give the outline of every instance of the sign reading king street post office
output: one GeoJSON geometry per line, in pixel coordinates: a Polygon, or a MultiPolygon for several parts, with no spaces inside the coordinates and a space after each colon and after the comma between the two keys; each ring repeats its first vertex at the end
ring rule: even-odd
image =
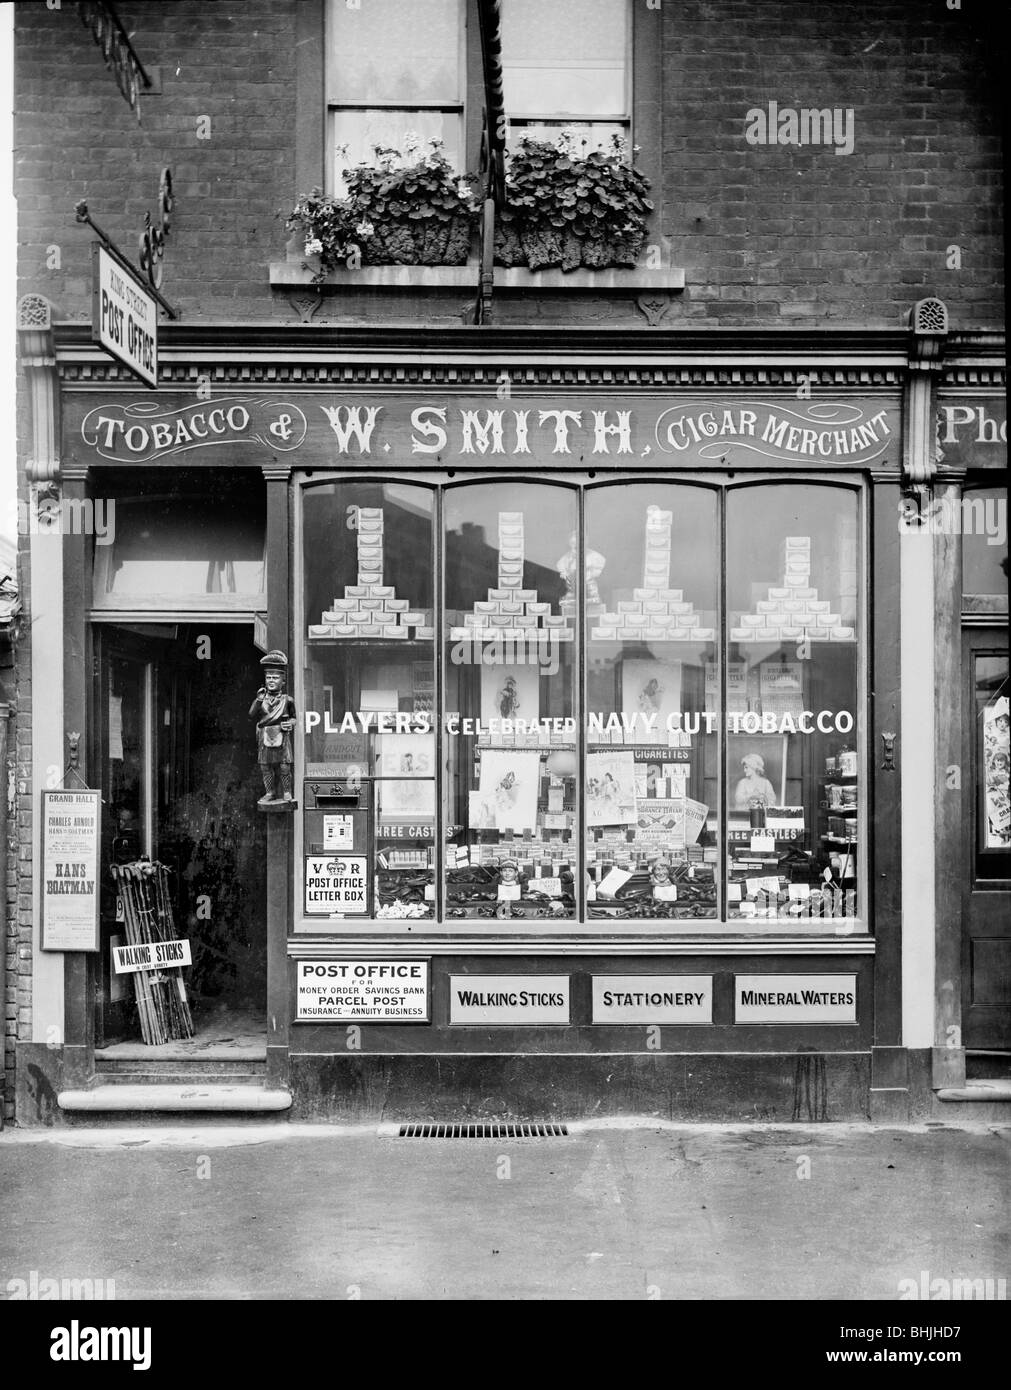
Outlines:
{"type": "Polygon", "coordinates": [[[429,960],[302,960],[297,963],[296,988],[296,1021],[377,1023],[429,1022],[429,960]]]}
{"type": "Polygon", "coordinates": [[[42,863],[41,867],[42,949],[56,951],[97,951],[99,947],[99,853],[100,793],[95,790],[59,790],[42,793],[42,863]]]}
{"type": "Polygon", "coordinates": [[[93,339],[147,385],[157,389],[158,379],[157,303],[141,282],[97,242],[93,247],[93,339]]]}

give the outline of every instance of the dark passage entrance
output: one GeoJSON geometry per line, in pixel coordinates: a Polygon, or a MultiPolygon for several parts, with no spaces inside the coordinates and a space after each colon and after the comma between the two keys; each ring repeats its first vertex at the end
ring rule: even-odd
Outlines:
{"type": "Polygon", "coordinates": [[[104,624],[96,633],[95,691],[97,744],[92,753],[103,794],[103,864],[102,947],[97,994],[96,1047],[115,1057],[139,1047],[150,1056],[247,1057],[265,1053],[266,938],[265,829],[255,807],[260,790],[254,733],[246,712],[259,680],[259,652],[253,647],[249,624],[104,624]],[[195,1038],[151,1047],[143,1044],[132,978],[112,971],[111,946],[125,943],[124,925],[109,867],[146,856],[167,866],[176,936],[189,938],[193,963],[183,972],[195,1029],[195,1038]]]}

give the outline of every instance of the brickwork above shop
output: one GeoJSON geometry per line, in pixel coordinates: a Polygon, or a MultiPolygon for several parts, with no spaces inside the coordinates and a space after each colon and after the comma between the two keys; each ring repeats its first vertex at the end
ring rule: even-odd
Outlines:
{"type": "MultiPolygon", "coordinates": [[[[597,295],[583,271],[559,286],[505,289],[495,298],[497,322],[696,325],[845,324],[896,326],[912,302],[930,293],[944,298],[954,328],[997,327],[1002,316],[1001,187],[998,103],[1000,56],[983,21],[970,12],[910,1],[881,5],[713,2],[662,5],[636,21],[657,24],[663,57],[657,252],[672,276],[668,293],[609,287],[597,295]],[[776,123],[807,111],[838,113],[840,146],[752,144],[771,102],[776,123]]],[[[73,205],[84,197],[95,220],[127,251],[133,248],[146,211],[157,207],[159,170],[172,167],[177,200],[166,258],[165,292],[188,322],[346,323],[420,319],[449,326],[465,321],[477,292],[476,263],[448,291],[419,283],[331,288],[320,303],[312,287],[271,285],[271,265],[285,259],[284,215],[298,196],[295,85],[297,5],[294,0],[157,1],[120,9],[142,60],[160,68],[163,92],[142,99],[143,122],[139,126],[74,6],[20,5],[17,12],[16,179],[20,220],[19,291],[47,294],[61,320],[90,318],[90,231],[74,223],[73,205]]]]}

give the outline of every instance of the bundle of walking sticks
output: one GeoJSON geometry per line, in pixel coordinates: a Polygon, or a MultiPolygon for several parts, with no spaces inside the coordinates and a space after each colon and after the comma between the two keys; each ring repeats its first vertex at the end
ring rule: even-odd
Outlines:
{"type": "MultiPolygon", "coordinates": [[[[164,864],[145,860],[111,866],[111,872],[123,905],[127,945],[142,945],[176,939],[172,909],[168,888],[168,870],[164,864]]],[[[140,970],[133,973],[135,996],[144,1044],[156,1045],[193,1036],[193,1024],[181,967],[165,967],[155,970],[140,970]]]]}

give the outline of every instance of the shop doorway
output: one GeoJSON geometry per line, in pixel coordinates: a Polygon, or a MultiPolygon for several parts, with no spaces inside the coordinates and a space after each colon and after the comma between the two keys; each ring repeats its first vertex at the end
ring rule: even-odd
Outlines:
{"type": "Polygon", "coordinates": [[[976,627],[964,631],[963,662],[965,748],[963,766],[970,774],[963,779],[966,886],[963,908],[963,1039],[968,1054],[977,1053],[978,1070],[986,1057],[991,1060],[984,1070],[992,1072],[1002,1053],[1004,1064],[1011,1060],[1011,822],[1009,818],[1009,666],[1006,628],[976,627]]]}
{"type": "Polygon", "coordinates": [[[266,829],[255,808],[260,789],[254,738],[247,711],[260,672],[250,624],[202,623],[96,624],[93,694],[96,715],[91,760],[103,797],[101,949],[96,984],[96,1050],[107,1057],[222,1058],[249,1059],[266,1056],[266,829]],[[193,1023],[193,1038],[153,1044],[145,1039],[136,985],[129,974],[117,974],[112,967],[112,947],[127,944],[124,903],[113,881],[112,867],[144,859],[163,864],[176,937],[189,939],[193,963],[182,972],[193,1023]]]}

